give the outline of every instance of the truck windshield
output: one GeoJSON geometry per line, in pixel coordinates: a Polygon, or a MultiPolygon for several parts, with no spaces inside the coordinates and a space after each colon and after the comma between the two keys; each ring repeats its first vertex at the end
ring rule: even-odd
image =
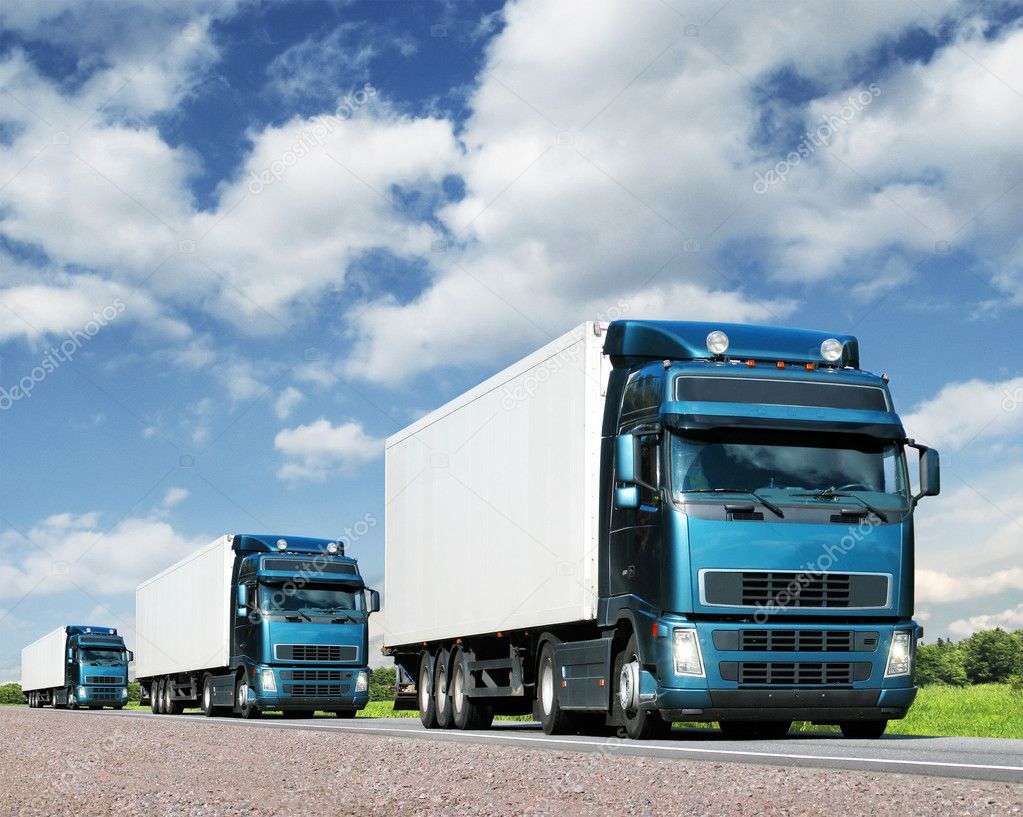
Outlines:
{"type": "Polygon", "coordinates": [[[286,613],[291,612],[324,615],[338,614],[361,615],[362,609],[362,591],[339,588],[335,585],[309,584],[299,587],[290,583],[276,585],[260,584],[261,609],[265,613],[286,613]]]}
{"type": "Polygon", "coordinates": [[[904,509],[909,501],[904,461],[900,445],[891,442],[844,434],[817,434],[740,430],[719,431],[702,433],[672,433],[670,445],[672,491],[679,500],[688,492],[734,489],[738,492],[758,491],[776,502],[812,503],[846,495],[857,497],[879,508],[904,509]]]}
{"type": "Polygon", "coordinates": [[[127,663],[124,651],[107,649],[84,648],[80,648],[78,654],[80,663],[96,666],[121,666],[127,663]]]}

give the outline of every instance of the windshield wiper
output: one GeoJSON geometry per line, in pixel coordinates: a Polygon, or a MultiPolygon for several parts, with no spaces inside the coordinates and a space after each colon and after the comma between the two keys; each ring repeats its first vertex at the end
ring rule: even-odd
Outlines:
{"type": "Polygon", "coordinates": [[[746,494],[752,496],[761,504],[780,518],[784,518],[784,513],[780,508],[759,494],[756,490],[736,488],[704,488],[702,489],[694,489],[683,491],[683,493],[735,493],[746,494]]]}
{"type": "Polygon", "coordinates": [[[793,494],[793,496],[814,498],[823,501],[838,498],[851,498],[860,503],[868,512],[873,513],[881,522],[888,523],[888,518],[884,513],[862,498],[855,494],[844,492],[840,492],[833,488],[826,488],[812,493],[798,494],[793,494]]]}

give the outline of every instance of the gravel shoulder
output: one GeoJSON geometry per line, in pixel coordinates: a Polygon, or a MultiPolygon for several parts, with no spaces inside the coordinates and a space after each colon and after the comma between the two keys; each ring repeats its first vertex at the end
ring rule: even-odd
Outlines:
{"type": "Polygon", "coordinates": [[[668,760],[438,742],[345,733],[281,730],[225,725],[212,730],[202,724],[7,707],[0,709],[0,815],[313,815],[682,815],[804,815],[869,814],[873,817],[916,815],[1023,815],[1023,785],[952,780],[944,778],[668,760]]]}

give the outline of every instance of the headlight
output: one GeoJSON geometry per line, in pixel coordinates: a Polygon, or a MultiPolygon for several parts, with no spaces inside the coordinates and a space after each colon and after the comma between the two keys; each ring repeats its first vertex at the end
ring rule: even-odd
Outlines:
{"type": "Polygon", "coordinates": [[[911,633],[907,631],[898,631],[893,634],[885,676],[887,677],[909,675],[911,668],[912,644],[911,633]]]}
{"type": "Polygon", "coordinates": [[[692,629],[676,628],[673,632],[673,647],[675,675],[704,677],[704,671],[701,652],[696,631],[692,629]]]}
{"type": "Polygon", "coordinates": [[[830,338],[823,341],[820,348],[821,355],[826,360],[830,362],[837,362],[842,358],[844,346],[838,339],[830,338]]]}
{"type": "Polygon", "coordinates": [[[264,692],[277,692],[277,688],[274,674],[272,669],[263,669],[261,672],[261,685],[264,692]]]}
{"type": "Polygon", "coordinates": [[[123,698],[127,698],[128,696],[128,690],[124,687],[121,691],[121,697],[123,698]]]}
{"type": "Polygon", "coordinates": [[[87,694],[85,686],[79,686],[77,689],[77,694],[79,698],[84,698],[87,694]]]}
{"type": "Polygon", "coordinates": [[[364,670],[358,673],[355,686],[355,692],[365,692],[368,688],[368,672],[364,670]]]}

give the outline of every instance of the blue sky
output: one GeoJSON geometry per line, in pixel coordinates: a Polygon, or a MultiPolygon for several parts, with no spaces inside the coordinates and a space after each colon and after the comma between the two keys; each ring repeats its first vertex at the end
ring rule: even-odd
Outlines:
{"type": "Polygon", "coordinates": [[[0,16],[0,395],[0,678],[16,678],[20,646],[60,624],[76,621],[131,627],[134,584],[217,534],[242,530],[348,537],[372,582],[382,580],[382,440],[423,413],[580,321],[611,315],[773,323],[855,333],[867,368],[890,373],[896,403],[913,434],[943,451],[944,495],[921,505],[918,520],[918,610],[931,635],[963,635],[985,626],[1023,627],[1023,478],[1023,365],[1020,360],[1023,255],[1018,214],[1023,203],[1023,9],[1019,4],[893,3],[868,11],[845,3],[511,2],[97,2],[5,3],[0,16]],[[27,376],[30,395],[4,400],[27,376]]]}

